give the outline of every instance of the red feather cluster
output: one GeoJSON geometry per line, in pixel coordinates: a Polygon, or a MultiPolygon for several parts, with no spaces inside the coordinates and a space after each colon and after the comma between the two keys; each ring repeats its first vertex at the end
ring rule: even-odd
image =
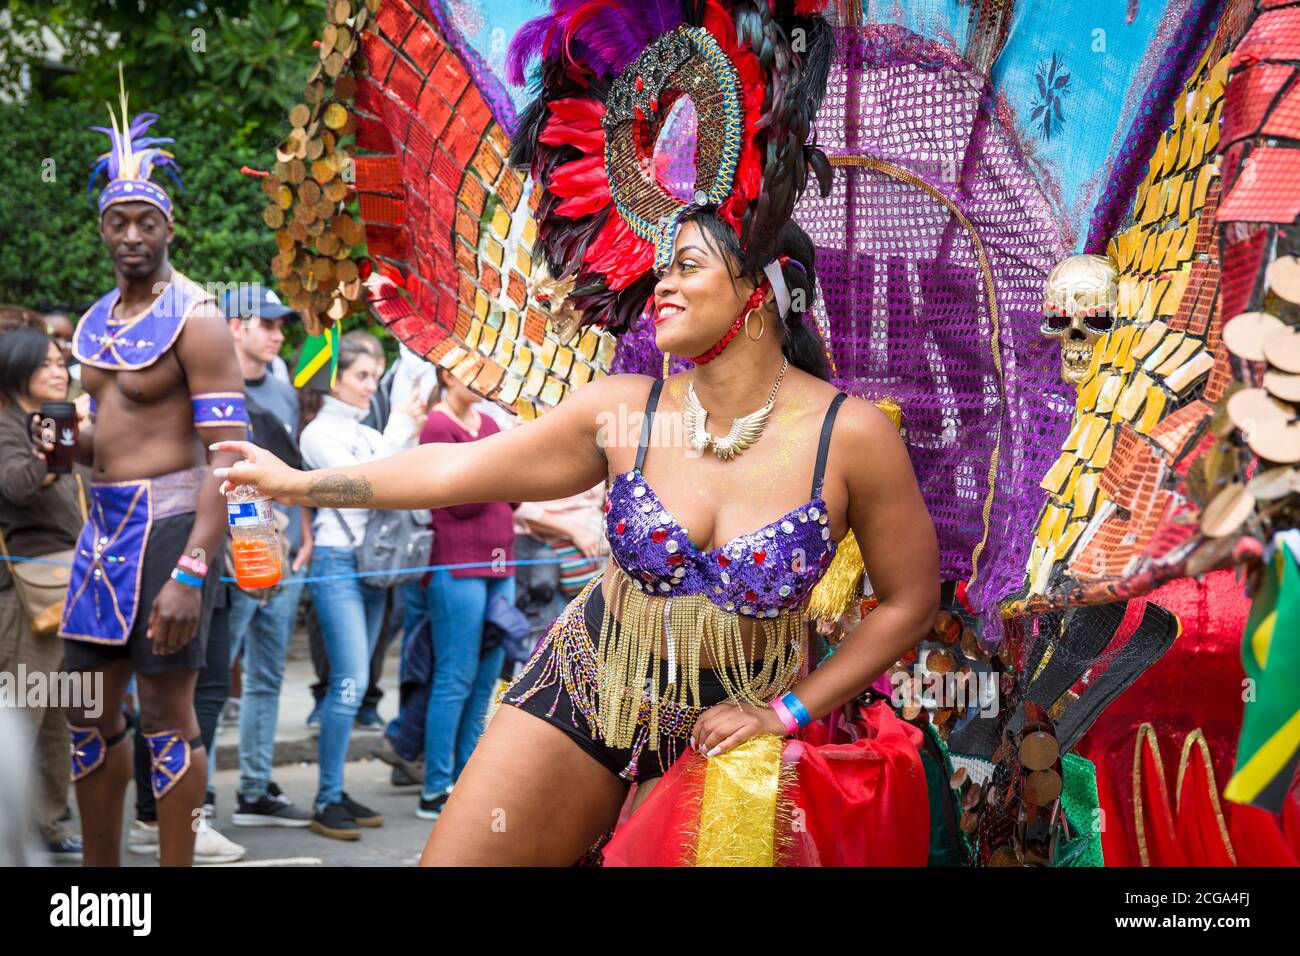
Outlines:
{"type": "MultiPolygon", "coordinates": [[[[565,98],[549,102],[549,116],[538,137],[541,142],[554,147],[572,146],[584,155],[557,167],[544,188],[561,199],[554,212],[574,220],[597,213],[614,203],[604,162],[605,138],[602,122],[605,106],[594,98],[565,98]]],[[[762,155],[758,140],[765,96],[765,81],[757,58],[748,47],[739,45],[732,19],[715,0],[708,0],[703,23],[737,70],[743,107],[743,143],[730,195],[719,208],[719,215],[740,234],[743,213],[760,192],[762,180],[762,155]]],[[[654,263],[653,243],[636,235],[617,212],[613,211],[585,251],[579,278],[599,277],[614,291],[622,291],[646,273],[654,263]]]]}

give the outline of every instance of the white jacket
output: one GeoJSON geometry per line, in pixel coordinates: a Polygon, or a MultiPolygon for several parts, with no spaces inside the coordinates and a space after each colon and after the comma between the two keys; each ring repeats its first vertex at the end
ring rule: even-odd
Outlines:
{"type": "MultiPolygon", "coordinates": [[[[302,431],[299,444],[304,465],[311,469],[330,469],[359,464],[388,457],[414,445],[418,434],[418,423],[405,414],[393,413],[383,434],[361,422],[369,410],[353,407],[327,394],[319,413],[302,431]]],[[[364,538],[370,510],[347,508],[343,509],[315,508],[313,522],[314,544],[320,547],[359,547],[364,538]],[[338,521],[341,514],[353,536],[351,542],[338,521]]]]}

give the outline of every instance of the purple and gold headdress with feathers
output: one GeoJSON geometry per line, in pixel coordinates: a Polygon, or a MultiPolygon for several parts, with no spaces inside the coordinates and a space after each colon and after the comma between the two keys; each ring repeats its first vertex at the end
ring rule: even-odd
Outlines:
{"type": "Polygon", "coordinates": [[[98,211],[101,216],[110,205],[125,202],[146,202],[158,207],[170,221],[173,217],[173,203],[166,191],[150,179],[155,169],[165,168],[179,187],[180,182],[174,171],[178,168],[172,153],[159,147],[175,140],[171,138],[142,136],[159,119],[156,113],[143,113],[129,120],[128,100],[121,68],[119,64],[120,116],[114,113],[112,105],[108,106],[111,128],[91,127],[111,137],[111,147],[91,168],[88,186],[93,199],[94,184],[102,171],[107,171],[108,182],[98,196],[98,211]]]}

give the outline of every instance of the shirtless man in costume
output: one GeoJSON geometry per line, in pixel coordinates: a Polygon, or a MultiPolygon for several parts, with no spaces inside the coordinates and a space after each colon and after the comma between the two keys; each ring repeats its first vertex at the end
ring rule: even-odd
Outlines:
{"type": "Polygon", "coordinates": [[[93,469],[92,506],[77,547],[61,631],[66,639],[66,670],[102,672],[105,697],[97,718],[72,713],[72,770],[82,822],[86,866],[119,865],[125,791],[133,772],[123,713],[128,681],[136,674],[143,735],[149,745],[160,826],[160,859],[163,866],[190,866],[207,777],[207,762],[193,705],[196,678],[205,661],[206,640],[226,530],[223,499],[208,466],[228,464],[234,456],[205,450],[211,440],[245,436],[242,377],[226,321],[208,293],[170,266],[167,247],[174,236],[171,198],[148,176],[157,167],[174,163],[151,139],[139,139],[155,117],[143,113],[128,127],[125,92],[110,151],[94,169],[108,168],[109,182],[99,196],[100,230],[114,264],[116,288],[95,303],[78,322],[72,347],[92,402],[92,424],[84,422],[77,453],[93,469]]]}

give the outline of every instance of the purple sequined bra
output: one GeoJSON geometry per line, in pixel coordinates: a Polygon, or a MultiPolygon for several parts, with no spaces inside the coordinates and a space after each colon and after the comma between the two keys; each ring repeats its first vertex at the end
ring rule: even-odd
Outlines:
{"type": "Polygon", "coordinates": [[[691,541],[682,525],[669,513],[642,473],[645,449],[663,380],[656,380],[649,397],[635,467],[613,478],[605,504],[608,541],[616,563],[644,592],[670,596],[702,594],[723,610],[758,617],[776,617],[782,610],[799,606],[823,575],[837,547],[831,539],[827,510],[821,491],[830,436],[836,412],[846,395],[837,395],[827,411],[820,436],[810,500],[758,530],[736,536],[717,549],[700,550],[691,541]]]}

